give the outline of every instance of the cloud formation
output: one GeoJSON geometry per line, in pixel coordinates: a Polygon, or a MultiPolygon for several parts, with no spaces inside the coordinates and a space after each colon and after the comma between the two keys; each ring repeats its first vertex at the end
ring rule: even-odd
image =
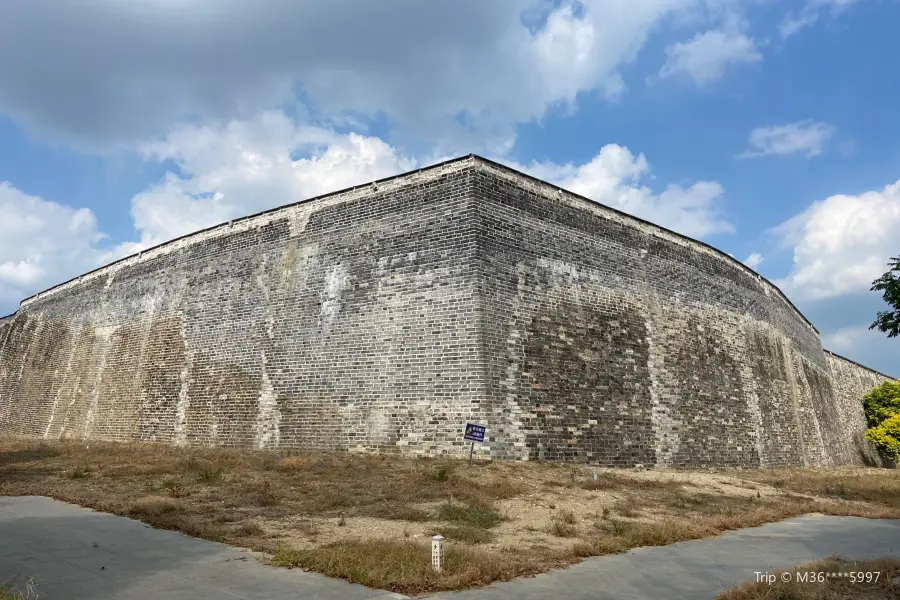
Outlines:
{"type": "Polygon", "coordinates": [[[789,275],[776,283],[793,297],[808,300],[819,300],[851,293],[867,292],[874,279],[887,270],[887,260],[897,252],[897,233],[900,229],[900,181],[877,191],[871,191],[858,195],[834,195],[813,204],[803,212],[778,226],[773,230],[783,243],[793,247],[793,265],[789,275]]]}
{"type": "Polygon", "coordinates": [[[753,40],[745,34],[721,29],[698,34],[689,41],[675,43],[666,49],[667,60],[659,72],[658,77],[662,79],[684,74],[689,77],[699,86],[704,86],[722,77],[727,67],[739,64],[750,64],[759,62],[763,59],[753,40]]]}
{"type": "Polygon", "coordinates": [[[235,0],[136,0],[130,3],[107,0],[76,4],[63,0],[33,0],[5,5],[0,30],[0,111],[52,137],[99,145],[139,141],[167,133],[174,123],[187,119],[221,123],[250,118],[261,110],[301,103],[320,120],[385,115],[397,129],[453,151],[466,144],[494,152],[509,146],[516,124],[542,116],[552,106],[573,104],[578,93],[591,92],[614,96],[624,90],[620,69],[634,59],[652,30],[669,15],[701,6],[701,0],[633,0],[625,7],[606,0],[555,3],[537,0],[426,2],[411,0],[303,2],[272,0],[251,3],[235,0]]]}
{"type": "Polygon", "coordinates": [[[752,253],[742,262],[752,269],[754,269],[760,265],[763,261],[763,256],[759,253],[752,253]]]}
{"type": "Polygon", "coordinates": [[[827,11],[836,14],[848,7],[861,1],[859,0],[809,0],[799,12],[789,12],[783,19],[779,25],[779,33],[782,39],[785,40],[818,21],[822,13],[827,11]]]}
{"type": "Polygon", "coordinates": [[[99,232],[95,215],[88,209],[77,209],[52,202],[25,193],[6,182],[0,182],[0,312],[0,316],[15,310],[18,301],[38,290],[98,266],[105,256],[99,245],[104,236],[99,232]]]}
{"type": "MultiPolygon", "coordinates": [[[[417,168],[428,164],[404,155],[381,139],[354,134],[339,134],[321,127],[299,124],[281,112],[267,112],[250,121],[234,121],[222,127],[204,126],[182,127],[163,139],[145,146],[146,157],[159,161],[173,161],[178,167],[159,183],[132,198],[132,213],[142,248],[230,219],[417,168]]],[[[658,195],[642,183],[651,171],[645,156],[632,154],[627,148],[609,143],[593,159],[581,165],[546,163],[518,164],[498,158],[502,162],[600,202],[692,236],[702,237],[734,230],[721,215],[722,188],[717,182],[701,181],[688,186],[670,185],[658,195]]]]}
{"type": "Polygon", "coordinates": [[[754,129],[749,136],[749,148],[737,157],[742,158],[755,158],[769,156],[781,156],[793,154],[804,154],[810,158],[821,154],[826,143],[835,134],[835,127],[826,123],[817,122],[807,119],[786,124],[761,127],[754,129]]]}
{"type": "Polygon", "coordinates": [[[512,167],[609,206],[663,226],[688,236],[703,238],[716,234],[733,232],[734,228],[722,215],[723,187],[716,181],[700,181],[687,186],[671,184],[658,195],[642,182],[650,175],[650,166],[643,154],[634,156],[628,148],[615,144],[608,144],[591,160],[581,165],[567,164],[561,165],[548,162],[525,165],[510,163],[512,167]]]}

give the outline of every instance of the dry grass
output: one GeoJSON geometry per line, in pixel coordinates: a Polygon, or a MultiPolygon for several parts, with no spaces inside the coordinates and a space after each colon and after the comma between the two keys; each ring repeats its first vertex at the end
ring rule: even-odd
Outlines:
{"type": "Polygon", "coordinates": [[[327,545],[318,549],[294,550],[282,550],[275,555],[272,563],[283,566],[299,567],[370,586],[407,594],[417,594],[439,589],[458,589],[488,584],[495,581],[506,581],[516,577],[536,573],[565,563],[559,561],[527,562],[519,560],[513,551],[489,552],[466,546],[447,547],[445,554],[445,570],[439,574],[431,570],[430,547],[420,543],[379,540],[348,540],[327,545]]]}
{"type": "Polygon", "coordinates": [[[771,581],[753,581],[733,587],[718,596],[716,600],[895,600],[900,598],[900,560],[891,558],[857,561],[851,561],[836,556],[825,560],[798,566],[773,573],[771,581]],[[843,574],[856,573],[856,581],[845,575],[833,577],[833,573],[843,574]],[[806,581],[798,582],[797,573],[806,576],[806,581]],[[781,573],[787,573],[788,582],[782,581],[781,573]]]}
{"type": "Polygon", "coordinates": [[[900,517],[900,471],[862,469],[723,471],[618,471],[580,467],[537,463],[479,462],[469,467],[464,459],[417,459],[388,455],[317,454],[312,455],[71,442],[41,443],[27,440],[0,439],[0,495],[43,495],[146,522],[151,525],[267,553],[275,563],[305,568],[383,589],[415,593],[464,588],[570,564],[584,557],[621,552],[637,546],[657,545],[710,536],[812,512],[869,517],[900,517]],[[447,570],[439,575],[430,571],[427,539],[437,533],[447,538],[447,570]]]}
{"type": "Polygon", "coordinates": [[[34,583],[32,579],[27,580],[19,584],[19,577],[17,577],[5,582],[0,582],[0,600],[37,600],[39,596],[35,590],[34,583]]]}
{"type": "Polygon", "coordinates": [[[748,472],[743,476],[747,479],[769,485],[777,489],[824,498],[872,503],[900,510],[900,476],[885,476],[886,471],[882,469],[862,469],[838,468],[836,469],[762,469],[748,472]]]}

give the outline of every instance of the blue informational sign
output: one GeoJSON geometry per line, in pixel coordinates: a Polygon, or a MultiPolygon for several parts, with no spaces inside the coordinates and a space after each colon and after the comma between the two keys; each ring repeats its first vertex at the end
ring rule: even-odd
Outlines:
{"type": "Polygon", "coordinates": [[[467,441],[480,442],[484,442],[484,435],[486,430],[485,426],[474,424],[467,424],[466,427],[464,439],[467,441]]]}

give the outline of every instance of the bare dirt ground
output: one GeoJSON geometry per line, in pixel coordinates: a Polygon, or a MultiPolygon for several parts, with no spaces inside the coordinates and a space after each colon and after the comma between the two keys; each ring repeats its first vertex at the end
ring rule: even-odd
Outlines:
{"type": "Polygon", "coordinates": [[[468,464],[463,459],[405,458],[391,455],[299,454],[98,443],[50,442],[0,438],[0,495],[41,495],[137,519],[159,527],[262,552],[272,564],[308,569],[383,589],[409,594],[470,587],[572,564],[584,557],[621,552],[637,546],[660,545],[708,536],[812,512],[879,518],[900,518],[900,471],[862,468],[692,471],[595,469],[585,466],[497,461],[468,464]],[[438,575],[430,569],[429,537],[439,533],[447,538],[446,571],[438,575]]]}

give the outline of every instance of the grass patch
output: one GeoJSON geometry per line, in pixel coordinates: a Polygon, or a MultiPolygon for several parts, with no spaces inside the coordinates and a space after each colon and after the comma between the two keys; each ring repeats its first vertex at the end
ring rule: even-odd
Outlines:
{"type": "Polygon", "coordinates": [[[151,525],[271,554],[282,548],[294,558],[285,562],[398,592],[464,588],[576,562],[580,557],[621,552],[641,545],[657,545],[716,535],[730,529],[753,526],[811,512],[870,517],[900,518],[900,471],[859,469],[805,469],[671,472],[597,469],[570,465],[482,460],[470,467],[464,458],[406,458],[396,455],[318,453],[308,454],[136,444],[45,442],[0,437],[0,496],[47,496],[106,512],[135,518],[151,525]],[[437,531],[447,538],[447,551],[457,562],[452,571],[439,575],[431,573],[425,539],[437,531]],[[404,559],[411,547],[424,553],[416,559],[404,559]],[[388,557],[360,555],[385,551],[388,557]],[[90,479],[69,475],[83,470],[90,479]],[[399,566],[383,564],[396,558],[399,566]]]}
{"type": "Polygon", "coordinates": [[[262,481],[255,481],[244,484],[240,491],[243,499],[248,504],[252,506],[265,507],[271,507],[279,505],[281,501],[280,495],[269,480],[266,479],[262,481]]]}
{"type": "Polygon", "coordinates": [[[218,484],[224,482],[224,471],[221,469],[211,470],[213,469],[201,469],[197,475],[197,482],[205,484],[218,484]]]}
{"type": "Polygon", "coordinates": [[[91,470],[88,468],[77,468],[69,472],[68,477],[74,480],[83,479],[88,479],[91,475],[91,470]]]}
{"type": "Polygon", "coordinates": [[[265,534],[265,531],[261,525],[254,521],[240,523],[232,532],[235,535],[241,537],[250,537],[261,536],[265,534]]]}
{"type": "Polygon", "coordinates": [[[190,492],[184,483],[183,479],[179,477],[180,478],[168,478],[162,483],[163,488],[167,490],[170,497],[175,498],[181,498],[189,496],[190,492]]]}
{"type": "Polygon", "coordinates": [[[169,498],[152,496],[139,499],[133,502],[128,510],[128,515],[137,518],[156,518],[166,514],[177,513],[182,510],[182,505],[178,502],[169,498]]]}
{"type": "Polygon", "coordinates": [[[433,481],[440,482],[444,482],[449,481],[450,477],[452,471],[445,467],[441,467],[433,471],[428,472],[426,476],[433,481]]]}
{"type": "Polygon", "coordinates": [[[557,537],[568,538],[576,537],[578,531],[576,525],[577,520],[573,511],[569,510],[560,510],[553,518],[548,529],[549,533],[557,537]]]}
{"type": "Polygon", "coordinates": [[[853,470],[848,469],[766,469],[746,473],[745,478],[767,484],[781,490],[833,499],[872,503],[900,510],[900,478],[889,470],[879,469],[853,470]]]}
{"type": "Polygon", "coordinates": [[[0,600],[38,600],[38,593],[35,591],[34,580],[30,579],[24,582],[20,586],[18,583],[19,577],[17,576],[6,582],[0,582],[0,600]]]}
{"type": "Polygon", "coordinates": [[[456,503],[449,502],[441,505],[438,514],[438,518],[443,521],[451,522],[475,528],[487,529],[493,527],[502,521],[502,517],[494,508],[479,506],[468,506],[456,503]]]}
{"type": "Polygon", "coordinates": [[[893,558],[854,561],[836,557],[779,571],[775,574],[774,581],[750,582],[732,587],[718,596],[716,600],[896,600],[900,595],[900,560],[893,558]],[[797,582],[795,575],[799,573],[815,574],[811,581],[797,582]],[[825,573],[854,573],[857,577],[829,577],[825,573]],[[782,581],[781,573],[790,573],[790,582],[782,581]]]}
{"type": "Polygon", "coordinates": [[[577,544],[573,548],[573,553],[579,557],[586,557],[621,553],[633,548],[647,546],[658,546],[715,535],[718,531],[713,527],[699,523],[679,522],[668,521],[657,523],[611,520],[604,522],[593,539],[577,544]]]}
{"type": "Polygon", "coordinates": [[[469,526],[446,526],[435,532],[435,535],[440,534],[448,540],[463,542],[469,544],[484,544],[493,541],[494,536],[489,530],[481,528],[469,526]]]}
{"type": "Polygon", "coordinates": [[[517,560],[509,554],[484,551],[470,548],[449,546],[445,551],[445,570],[441,573],[433,572],[430,561],[430,548],[421,543],[375,540],[371,541],[346,541],[308,550],[280,550],[272,559],[273,564],[307,569],[378,589],[385,589],[404,594],[418,594],[484,585],[496,581],[505,581],[519,576],[536,572],[534,566],[517,560]]]}

